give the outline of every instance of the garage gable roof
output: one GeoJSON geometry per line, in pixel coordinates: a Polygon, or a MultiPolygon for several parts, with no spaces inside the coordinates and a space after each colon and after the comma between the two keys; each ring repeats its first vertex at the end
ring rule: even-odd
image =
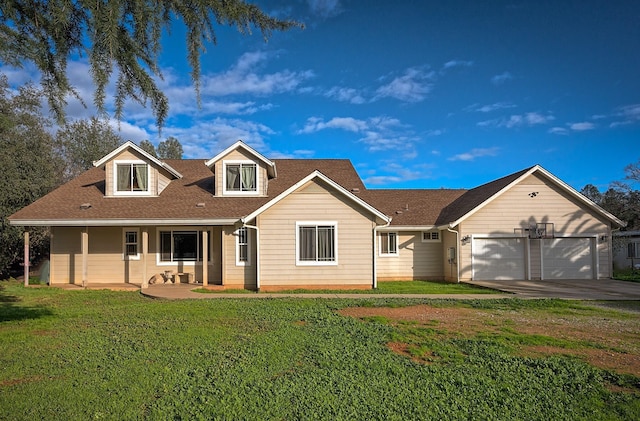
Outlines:
{"type": "Polygon", "coordinates": [[[444,208],[437,221],[437,225],[444,228],[448,227],[452,228],[458,225],[496,199],[512,187],[531,175],[537,173],[541,174],[562,190],[595,213],[608,220],[621,228],[627,224],[611,214],[558,178],[539,165],[535,166],[528,168],[469,190],[445,208],[444,208]]]}

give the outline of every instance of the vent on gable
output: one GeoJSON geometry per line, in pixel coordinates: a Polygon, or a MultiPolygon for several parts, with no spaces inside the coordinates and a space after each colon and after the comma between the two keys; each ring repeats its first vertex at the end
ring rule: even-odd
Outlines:
{"type": "Polygon", "coordinates": [[[93,207],[92,206],[90,203],[83,203],[80,205],[80,209],[83,210],[87,210],[93,207]]]}
{"type": "Polygon", "coordinates": [[[196,207],[199,208],[205,208],[205,204],[204,202],[200,202],[196,204],[196,207]]]}

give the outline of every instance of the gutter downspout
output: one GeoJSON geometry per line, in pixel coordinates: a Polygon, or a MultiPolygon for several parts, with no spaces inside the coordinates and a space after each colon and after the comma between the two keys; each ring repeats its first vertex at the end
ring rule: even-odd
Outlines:
{"type": "Polygon", "coordinates": [[[241,221],[243,225],[242,226],[246,228],[253,229],[256,231],[256,286],[258,293],[260,290],[260,231],[258,227],[254,225],[250,225],[245,222],[244,218],[242,218],[241,221]]]}
{"type": "Polygon", "coordinates": [[[391,223],[391,219],[385,224],[380,226],[375,226],[373,229],[373,280],[372,284],[374,289],[377,289],[377,258],[378,254],[376,250],[376,246],[377,234],[378,230],[384,228],[389,227],[391,223]]]}
{"type": "Polygon", "coordinates": [[[460,283],[459,258],[459,250],[460,246],[459,237],[459,232],[454,230],[453,230],[451,226],[447,226],[447,231],[451,232],[456,234],[456,265],[457,283],[460,283]]]}

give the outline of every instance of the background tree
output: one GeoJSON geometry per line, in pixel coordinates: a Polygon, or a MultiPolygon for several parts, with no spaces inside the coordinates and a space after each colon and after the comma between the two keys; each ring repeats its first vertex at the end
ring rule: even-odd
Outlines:
{"type": "Polygon", "coordinates": [[[200,68],[200,54],[205,51],[205,43],[217,43],[214,24],[234,26],[243,34],[250,33],[252,27],[259,29],[266,40],[274,30],[283,30],[304,26],[298,22],[270,17],[259,8],[242,0],[111,0],[107,1],[29,0],[5,0],[0,3],[0,61],[17,67],[26,62],[32,62],[42,73],[42,85],[50,107],[61,122],[68,93],[78,96],[66,74],[67,60],[74,56],[87,56],[95,86],[94,102],[100,112],[105,112],[106,88],[116,69],[115,116],[121,120],[125,99],[131,99],[143,105],[149,100],[159,126],[163,124],[168,112],[168,101],[153,78],[163,78],[157,63],[160,52],[163,30],[169,32],[174,21],[182,22],[186,29],[187,58],[192,70],[191,75],[199,98],[200,68]]]}
{"type": "Polygon", "coordinates": [[[629,165],[625,167],[625,179],[621,181],[614,181],[604,193],[600,193],[597,187],[590,184],[586,185],[581,191],[581,193],[609,212],[627,223],[627,225],[623,230],[640,230],[640,190],[634,187],[640,183],[640,161],[629,165]]]}
{"type": "Polygon", "coordinates": [[[93,161],[100,159],[122,144],[123,140],[117,132],[111,127],[107,121],[93,117],[88,120],[79,120],[65,125],[57,132],[55,145],[57,154],[64,165],[63,174],[63,181],[69,181],[85,171],[93,167],[93,161]]]}
{"type": "Polygon", "coordinates": [[[183,152],[183,148],[180,142],[174,137],[169,137],[164,141],[160,142],[157,149],[159,159],[182,159],[183,152]]]}
{"type": "Polygon", "coordinates": [[[157,158],[157,153],[154,145],[148,140],[142,140],[139,144],[139,145],[144,151],[157,158]]]}
{"type": "MultiPolygon", "coordinates": [[[[24,227],[9,226],[7,217],[57,187],[61,183],[59,158],[53,153],[53,139],[50,133],[51,121],[41,115],[41,91],[30,85],[24,86],[14,93],[9,89],[7,78],[3,76],[0,79],[0,142],[2,149],[0,156],[0,166],[2,173],[0,180],[0,280],[10,274],[10,270],[22,257],[24,227]]],[[[48,230],[41,228],[30,228],[32,255],[35,259],[44,252],[48,251],[48,230]]]]}

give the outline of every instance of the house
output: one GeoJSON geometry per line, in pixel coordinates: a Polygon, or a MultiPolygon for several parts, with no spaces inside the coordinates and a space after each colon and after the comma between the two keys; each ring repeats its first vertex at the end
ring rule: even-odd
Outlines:
{"type": "Polygon", "coordinates": [[[613,238],[613,263],[614,269],[619,270],[631,269],[632,268],[637,270],[640,269],[640,231],[623,231],[615,232],[613,238]]]}
{"type": "Polygon", "coordinates": [[[95,163],[95,167],[9,217],[11,225],[51,227],[50,284],[91,284],[120,282],[146,285],[151,280],[163,278],[181,282],[197,282],[207,286],[269,290],[300,288],[362,289],[376,287],[379,281],[413,279],[464,281],[496,279],[598,279],[612,276],[612,230],[625,224],[537,165],[472,189],[368,190],[348,159],[286,159],[270,160],[240,140],[209,160],[158,160],[129,141],[95,163]]]}

